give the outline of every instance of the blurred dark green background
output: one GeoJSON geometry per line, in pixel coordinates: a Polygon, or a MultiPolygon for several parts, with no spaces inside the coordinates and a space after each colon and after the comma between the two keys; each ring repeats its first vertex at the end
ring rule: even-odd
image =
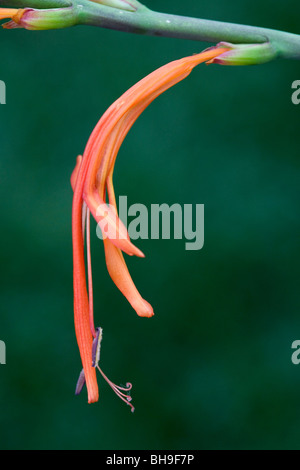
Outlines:
{"type": "MultiPolygon", "coordinates": [[[[74,388],[81,367],[73,327],[71,219],[72,192],[68,181],[77,155],[82,152],[92,129],[107,107],[138,79],[171,60],[203,50],[206,44],[161,38],[142,37],[93,28],[81,27],[53,32],[0,31],[1,53],[0,77],[7,85],[7,104],[0,106],[1,160],[0,339],[7,343],[7,365],[0,366],[0,449],[274,449],[300,449],[300,368],[291,363],[291,343],[300,338],[299,280],[300,276],[299,143],[300,106],[291,104],[291,83],[300,78],[300,62],[280,61],[254,68],[198,67],[189,78],[160,97],[140,118],[122,146],[116,165],[115,186],[118,195],[127,195],[129,203],[205,203],[205,248],[199,252],[185,251],[183,241],[136,241],[146,255],[146,260],[127,258],[130,271],[142,295],[153,304],[156,315],[152,320],[139,318],[113,284],[105,267],[102,243],[93,235],[93,253],[96,324],[103,326],[102,369],[117,383],[132,381],[135,410],[133,416],[99,376],[100,402],[88,407],[85,392],[75,399],[74,388]]],[[[147,5],[155,10],[283,29],[299,33],[300,4],[295,0],[210,1],[149,0],[147,5]]]]}

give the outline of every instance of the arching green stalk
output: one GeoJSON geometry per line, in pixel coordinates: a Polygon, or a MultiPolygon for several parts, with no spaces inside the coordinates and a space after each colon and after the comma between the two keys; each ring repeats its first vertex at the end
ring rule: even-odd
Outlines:
{"type": "Polygon", "coordinates": [[[119,0],[122,5],[122,1],[131,3],[136,10],[132,11],[102,4],[89,0],[0,0],[0,5],[22,7],[29,7],[42,9],[72,7],[77,25],[88,25],[145,35],[172,37],[176,38],[203,41],[213,43],[225,41],[237,44],[262,43],[269,42],[277,53],[278,57],[290,59],[300,59],[300,35],[264,28],[180,16],[156,12],[150,10],[136,0],[119,0]]]}

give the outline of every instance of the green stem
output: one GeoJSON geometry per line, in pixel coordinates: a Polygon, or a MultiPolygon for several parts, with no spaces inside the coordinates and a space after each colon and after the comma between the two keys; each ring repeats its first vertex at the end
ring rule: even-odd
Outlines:
{"type": "Polygon", "coordinates": [[[79,0],[82,7],[81,19],[80,23],[95,26],[146,35],[161,36],[202,41],[213,43],[224,41],[235,43],[262,43],[268,41],[272,43],[273,47],[277,50],[280,57],[295,59],[300,59],[300,35],[263,28],[213,21],[173,15],[156,12],[149,10],[145,7],[139,8],[136,12],[132,13],[120,10],[105,7],[87,0],[79,0]]]}
{"type": "Polygon", "coordinates": [[[25,8],[27,7],[30,8],[44,9],[69,7],[76,3],[71,0],[27,0],[29,1],[23,0],[0,0],[0,6],[12,7],[25,8]]]}
{"type": "Polygon", "coordinates": [[[136,6],[137,10],[132,12],[99,4],[94,1],[86,0],[8,0],[0,0],[0,5],[9,3],[9,6],[28,6],[36,8],[58,8],[73,5],[74,13],[77,17],[77,24],[88,25],[145,35],[161,36],[209,42],[213,43],[225,41],[237,44],[270,42],[280,58],[300,59],[300,35],[264,28],[221,22],[166,14],[152,11],[135,0],[131,0],[136,6]]]}

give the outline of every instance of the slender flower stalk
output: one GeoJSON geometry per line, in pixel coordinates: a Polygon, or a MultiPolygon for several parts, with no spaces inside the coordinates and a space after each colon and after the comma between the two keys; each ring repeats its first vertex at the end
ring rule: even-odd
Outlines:
{"type": "MultiPolygon", "coordinates": [[[[74,272],[74,310],[76,334],[84,371],[80,377],[78,389],[82,388],[84,377],[87,385],[89,403],[97,402],[99,396],[95,370],[93,366],[93,345],[97,336],[93,316],[93,297],[90,243],[90,231],[89,218],[90,212],[102,230],[107,268],[113,281],[141,317],[150,317],[154,314],[151,305],[142,298],[134,284],[127,268],[122,252],[142,257],[141,251],[132,244],[126,229],[119,219],[113,185],[113,171],[119,148],[133,124],[149,104],[162,93],[188,76],[194,67],[203,62],[211,60],[227,52],[230,48],[222,47],[212,48],[199,54],[169,63],[150,74],[127,91],[108,109],[97,124],[88,141],[83,156],[78,157],[71,179],[71,184],[74,190],[72,220],[74,272]],[[84,249],[85,228],[86,230],[88,284],[87,288],[84,249]],[[108,197],[109,204],[105,203],[108,197]]],[[[128,402],[129,384],[124,388],[116,386],[98,369],[119,397],[128,402]]]]}
{"type": "Polygon", "coordinates": [[[192,40],[205,41],[213,43],[225,41],[237,44],[255,44],[270,43],[276,53],[276,57],[300,60],[300,35],[272,29],[189,17],[157,12],[151,10],[136,0],[1,0],[0,4],[8,3],[12,6],[19,6],[23,8],[26,1],[28,13],[24,17],[24,21],[14,21],[3,24],[3,28],[10,28],[23,27],[27,29],[52,29],[63,28],[76,25],[88,25],[145,35],[160,36],[192,40]]]}

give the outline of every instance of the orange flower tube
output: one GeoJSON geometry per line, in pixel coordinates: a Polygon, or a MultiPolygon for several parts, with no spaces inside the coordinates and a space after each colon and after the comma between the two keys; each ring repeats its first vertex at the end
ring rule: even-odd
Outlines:
{"type": "Polygon", "coordinates": [[[74,282],[74,309],[76,334],[84,371],[88,393],[88,402],[92,403],[98,400],[98,389],[95,370],[92,366],[92,347],[95,336],[95,329],[93,319],[93,310],[90,256],[90,246],[87,242],[89,264],[88,268],[89,296],[87,291],[84,252],[83,207],[85,203],[99,225],[103,233],[106,261],[109,273],[113,281],[140,316],[149,317],[153,316],[153,310],[150,304],[141,297],[131,278],[121,251],[131,255],[144,256],[131,242],[126,229],[117,216],[117,210],[113,184],[113,171],[117,154],[122,143],[133,124],[149,104],[162,93],[188,76],[194,67],[201,63],[213,59],[228,51],[226,47],[215,47],[198,54],[174,61],[158,69],[140,81],[120,97],[105,113],[96,126],[90,137],[82,158],[78,157],[77,163],[71,178],[71,183],[74,190],[72,222],[73,240],[74,282]],[[109,205],[105,202],[108,196],[109,205]]]}

